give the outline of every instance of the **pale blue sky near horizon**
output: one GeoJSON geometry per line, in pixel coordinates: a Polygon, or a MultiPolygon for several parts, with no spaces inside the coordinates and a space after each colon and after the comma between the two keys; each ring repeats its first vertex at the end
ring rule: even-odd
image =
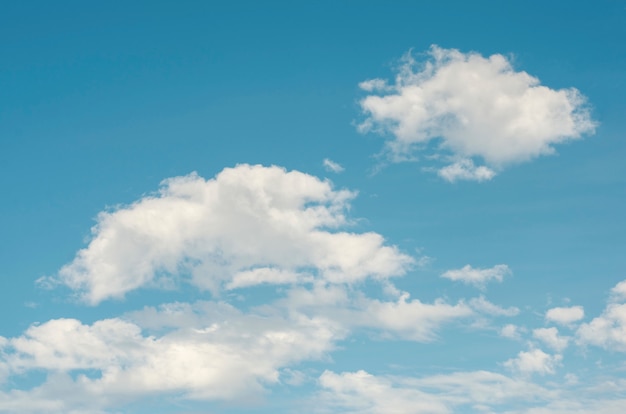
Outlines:
{"type": "MultiPolygon", "coordinates": [[[[583,305],[586,324],[604,312],[611,289],[626,277],[626,18],[626,2],[606,0],[592,3],[580,1],[302,2],[106,2],[5,2],[0,17],[0,183],[3,203],[0,209],[0,337],[17,338],[34,324],[61,318],[76,318],[87,324],[165,303],[215,299],[211,294],[183,283],[174,290],[142,288],[92,306],[77,302],[67,287],[44,289],[35,283],[40,277],[53,276],[89,243],[98,212],[118,209],[157,191],[162,180],[195,172],[206,179],[239,164],[275,165],[332,181],[334,188],[358,191],[348,214],[356,222],[346,230],[354,233],[375,232],[408,256],[430,256],[430,262],[392,280],[398,288],[429,304],[440,297],[451,303],[482,295],[502,307],[516,306],[521,312],[510,321],[498,316],[489,330],[460,324],[442,327],[435,343],[417,343],[409,339],[389,340],[385,333],[362,332],[337,340],[340,345],[320,359],[306,359],[279,367],[321,374],[324,370],[396,375],[434,375],[469,369],[507,372],[502,363],[528,348],[523,343],[501,338],[496,328],[510,323],[532,329],[546,326],[544,312],[553,307],[583,305]],[[356,130],[365,117],[359,102],[369,94],[358,83],[374,78],[393,79],[402,56],[411,50],[416,59],[425,59],[431,45],[488,56],[502,53],[517,71],[526,71],[551,89],[576,88],[586,97],[596,132],[555,146],[556,153],[512,164],[486,182],[460,181],[449,183],[425,168],[425,161],[392,163],[381,153],[388,137],[356,130]],[[481,290],[439,277],[446,271],[469,265],[484,269],[505,263],[513,274],[481,290]],[[340,174],[325,170],[322,163],[327,157],[346,169],[340,174]]],[[[276,412],[314,399],[319,387],[310,379],[303,386],[269,385],[263,398],[242,409],[227,399],[192,402],[166,396],[158,411],[144,393],[120,407],[97,407],[105,412],[236,412],[276,412]]],[[[573,332],[558,375],[578,369],[604,376],[598,361],[624,367],[623,350],[575,344],[573,332]]],[[[54,370],[10,371],[4,382],[0,363],[0,391],[29,390],[54,370]]],[[[231,303],[244,309],[282,295],[286,290],[270,291],[264,287],[251,291],[247,301],[231,303]]],[[[331,403],[327,412],[350,412],[331,403]]],[[[551,381],[548,375],[536,377],[538,385],[551,381]]],[[[374,289],[363,281],[363,291],[374,296],[374,289]]],[[[626,386],[614,392],[626,396],[626,386]]]]}

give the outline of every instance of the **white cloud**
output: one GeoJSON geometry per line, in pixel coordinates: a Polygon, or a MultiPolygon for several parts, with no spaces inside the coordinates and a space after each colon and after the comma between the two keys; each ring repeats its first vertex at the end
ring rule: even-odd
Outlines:
{"type": "Polygon", "coordinates": [[[335,283],[351,283],[369,277],[380,279],[402,275],[414,263],[414,259],[385,244],[381,235],[372,232],[357,234],[336,230],[349,223],[344,213],[355,193],[344,190],[333,190],[330,183],[297,171],[288,172],[278,167],[239,165],[224,170],[213,179],[206,180],[194,174],[164,180],[158,194],[145,197],[128,206],[99,214],[97,225],[92,229],[93,237],[88,246],[78,252],[74,260],[59,271],[58,280],[80,294],[87,303],[96,304],[108,298],[122,298],[125,293],[140,287],[174,283],[188,274],[194,286],[215,291],[229,283],[230,288],[248,286],[258,283],[287,283],[297,280],[296,273],[306,272],[335,283]],[[235,274],[238,281],[230,281],[235,274]]]}
{"type": "Polygon", "coordinates": [[[319,315],[334,321],[347,329],[354,330],[360,329],[373,330],[377,335],[385,337],[397,337],[422,342],[429,342],[435,340],[437,331],[442,325],[476,316],[472,308],[463,302],[449,304],[440,298],[432,303],[425,303],[416,299],[410,300],[407,292],[398,292],[398,299],[391,301],[385,301],[369,298],[360,293],[352,294],[343,286],[326,286],[316,285],[312,290],[304,288],[293,288],[288,292],[288,296],[284,301],[280,301],[281,306],[309,315],[319,315]]]}
{"type": "Polygon", "coordinates": [[[346,372],[339,374],[326,370],[320,377],[319,382],[323,390],[319,397],[323,406],[332,407],[331,412],[358,412],[375,414],[400,413],[412,413],[447,414],[455,412],[489,412],[500,404],[522,401],[526,404],[547,399],[554,396],[552,392],[522,379],[513,379],[503,375],[485,371],[461,372],[423,377],[376,376],[362,370],[355,372],[346,372]]]}
{"type": "Polygon", "coordinates": [[[365,91],[369,92],[384,91],[393,90],[393,87],[388,85],[387,81],[380,79],[370,79],[372,80],[367,80],[359,83],[359,88],[365,91]]]}
{"type": "Polygon", "coordinates": [[[339,173],[344,171],[344,167],[342,166],[338,163],[331,160],[327,158],[326,157],[323,161],[323,165],[326,170],[330,172],[339,173]]]}
{"type": "Polygon", "coordinates": [[[263,283],[270,284],[290,284],[307,279],[306,274],[302,274],[288,270],[272,268],[262,267],[251,270],[239,272],[234,275],[231,282],[226,285],[226,289],[234,289],[258,285],[263,283]]]}
{"type": "Polygon", "coordinates": [[[437,172],[439,176],[450,182],[455,182],[460,180],[475,181],[481,182],[491,180],[496,175],[495,171],[485,166],[475,166],[473,161],[470,159],[463,159],[440,169],[437,172]]]}
{"type": "Polygon", "coordinates": [[[592,385],[592,377],[586,387],[577,386],[568,375],[563,384],[552,380],[542,386],[532,382],[526,377],[512,377],[488,371],[455,372],[446,374],[417,377],[377,375],[361,371],[337,373],[326,370],[319,378],[320,392],[313,402],[318,412],[329,413],[337,412],[378,414],[397,413],[433,414],[472,413],[533,414],[621,414],[626,400],[618,397],[624,390],[623,380],[610,380],[604,390],[592,385]]]}
{"type": "Polygon", "coordinates": [[[551,348],[556,351],[559,352],[563,351],[568,346],[570,337],[560,336],[557,328],[552,327],[550,328],[540,328],[533,330],[533,337],[538,339],[551,348]]]}
{"type": "Polygon", "coordinates": [[[611,303],[606,307],[601,316],[594,318],[591,322],[583,324],[579,327],[577,334],[578,338],[581,343],[595,345],[622,352],[626,352],[626,304],[611,303]]]}
{"type": "Polygon", "coordinates": [[[454,164],[440,169],[439,174],[447,180],[464,179],[487,180],[506,165],[530,160],[539,156],[554,153],[554,145],[594,133],[595,126],[585,105],[585,98],[574,88],[557,90],[541,85],[538,79],[523,71],[516,71],[506,57],[500,54],[484,57],[477,53],[462,53],[454,49],[443,49],[432,45],[425,62],[416,62],[409,53],[404,57],[393,86],[380,79],[373,79],[360,83],[361,90],[372,93],[359,102],[366,118],[359,127],[361,132],[374,131],[391,137],[386,143],[393,161],[411,158],[415,152],[428,147],[429,141],[436,140],[440,154],[447,154],[454,164]],[[471,158],[480,158],[488,165],[475,167],[471,158]]]}
{"type": "Polygon", "coordinates": [[[515,316],[519,314],[519,309],[515,307],[504,308],[494,304],[485,299],[482,295],[481,297],[471,299],[469,302],[470,307],[478,312],[493,316],[506,316],[510,317],[515,316]]]}
{"type": "Polygon", "coordinates": [[[141,335],[141,329],[134,324],[118,319],[109,319],[99,321],[90,326],[84,325],[79,321],[74,319],[55,319],[40,325],[34,325],[27,329],[23,336],[11,339],[4,348],[10,347],[14,352],[7,359],[8,364],[14,372],[32,368],[51,370],[98,369],[111,364],[124,364],[130,360],[140,357],[141,346],[136,346],[144,341],[141,335]]]}
{"type": "Polygon", "coordinates": [[[512,274],[510,269],[507,265],[501,264],[493,267],[484,269],[478,268],[473,268],[471,265],[467,265],[460,269],[449,270],[442,274],[441,277],[456,281],[460,281],[466,284],[471,284],[480,287],[484,287],[488,282],[493,281],[501,282],[505,276],[508,276],[512,274]]]}
{"type": "Polygon", "coordinates": [[[588,323],[581,324],[577,331],[577,338],[579,343],[599,346],[608,349],[621,352],[626,352],[626,303],[622,303],[626,300],[626,281],[622,281],[612,288],[609,301],[602,314],[588,323]]]}
{"type": "Polygon", "coordinates": [[[508,325],[503,326],[500,331],[500,336],[511,339],[515,339],[517,340],[521,338],[521,333],[523,329],[515,325],[511,324],[506,324],[508,325]]]}
{"type": "Polygon", "coordinates": [[[563,325],[569,325],[580,320],[584,317],[584,310],[582,306],[574,306],[570,307],[556,307],[548,310],[545,316],[546,320],[557,323],[563,325]]]}
{"type": "MultiPolygon", "coordinates": [[[[0,360],[0,385],[3,385],[9,376],[10,374],[10,370],[6,363],[4,361],[0,360]]],[[[6,339],[2,337],[0,337],[0,350],[4,348],[5,347],[6,339]]]]}
{"type": "Polygon", "coordinates": [[[547,374],[554,374],[556,369],[560,364],[562,359],[562,355],[551,355],[546,353],[539,349],[535,349],[528,351],[521,351],[516,358],[507,360],[503,365],[511,370],[525,374],[537,373],[542,375],[547,374]]]}
{"type": "Polygon", "coordinates": [[[612,294],[614,298],[614,300],[625,300],[626,298],[626,280],[619,282],[611,291],[612,294]]]}
{"type": "Polygon", "coordinates": [[[504,308],[490,302],[482,296],[453,303],[440,298],[428,303],[415,299],[411,299],[409,293],[399,290],[388,283],[384,287],[384,291],[396,298],[392,300],[371,299],[360,292],[352,291],[343,286],[335,285],[324,285],[317,283],[310,289],[303,287],[292,287],[287,293],[287,297],[278,301],[278,305],[310,316],[316,315],[331,319],[350,331],[364,330],[374,333],[377,337],[406,339],[421,342],[430,342],[438,339],[437,333],[444,326],[461,322],[478,321],[482,322],[493,317],[510,317],[519,314],[519,309],[514,307],[504,308]]]}
{"type": "Polygon", "coordinates": [[[0,412],[4,413],[29,414],[111,414],[101,408],[104,404],[101,397],[92,394],[87,390],[79,388],[69,375],[56,373],[51,375],[46,383],[29,391],[24,391],[15,389],[4,392],[0,391],[0,412]]]}
{"type": "MultiPolygon", "coordinates": [[[[296,386],[310,379],[311,371],[300,371],[301,363],[330,358],[333,351],[353,335],[364,334],[385,340],[398,339],[425,342],[437,340],[442,327],[461,323],[470,327],[485,319],[519,314],[519,308],[498,306],[482,296],[453,302],[440,298],[427,302],[414,298],[394,285],[390,277],[403,275],[417,261],[389,245],[376,233],[350,233],[340,230],[351,222],[345,215],[354,192],[334,190],[330,183],[298,172],[246,165],[228,169],[210,181],[194,175],[166,180],[159,194],[144,197],[131,205],[100,215],[91,243],[61,272],[60,279],[91,303],[119,296],[134,288],[187,279],[198,288],[237,290],[220,296],[243,298],[258,284],[279,286],[265,302],[242,310],[224,302],[171,303],[89,323],[69,318],[34,324],[18,337],[0,339],[0,383],[35,371],[47,375],[43,384],[24,390],[0,391],[0,412],[98,414],[125,408],[130,403],[156,396],[165,398],[236,401],[257,398],[273,386],[296,386]],[[370,276],[376,283],[362,282],[370,276]]],[[[320,378],[324,407],[344,412],[386,413],[390,412],[449,413],[464,411],[506,412],[496,407],[506,402],[508,413],[557,413],[564,406],[551,403],[533,410],[512,411],[518,402],[545,401],[555,393],[529,382],[529,373],[554,374],[563,357],[532,349],[502,364],[519,375],[508,376],[484,371],[464,372],[415,378],[371,375],[364,371],[337,374],[327,371],[320,378]]],[[[619,350],[626,349],[624,305],[612,302],[603,315],[578,329],[578,341],[619,350]]],[[[444,273],[442,277],[482,287],[490,281],[500,281],[512,272],[505,264],[477,270],[469,266],[444,273]]],[[[556,328],[535,329],[532,336],[557,352],[564,350],[570,338],[561,336],[556,328]]],[[[585,316],[581,307],[550,309],[545,319],[569,325],[585,316]]],[[[510,324],[501,329],[502,336],[518,338],[523,329],[510,324]]],[[[613,301],[622,297],[620,284],[613,289],[613,301]]],[[[576,404],[577,412],[592,405],[576,404]]]]}
{"type": "MultiPolygon", "coordinates": [[[[334,342],[343,337],[344,331],[333,321],[319,317],[309,318],[299,314],[287,316],[244,313],[225,303],[199,302],[195,304],[171,304],[156,308],[150,308],[128,315],[134,322],[117,318],[98,321],[89,326],[73,319],[59,319],[32,326],[21,336],[7,340],[2,348],[2,354],[10,370],[14,373],[42,369],[53,373],[76,372],[76,379],[72,381],[74,393],[84,393],[92,399],[91,407],[103,409],[150,395],[181,393],[187,398],[205,400],[247,398],[262,391],[265,385],[279,382],[281,368],[301,361],[320,358],[334,347],[334,342]],[[100,374],[93,377],[83,376],[84,370],[95,370],[100,374]],[[142,328],[156,333],[149,336],[142,334],[142,328]]],[[[37,389],[30,390],[34,394],[52,386],[49,381],[37,389]]],[[[0,398],[0,412],[8,408],[0,398]]],[[[63,405],[57,409],[62,412],[67,407],[63,405]]],[[[51,408],[44,412],[57,412],[51,408]]]]}
{"type": "Polygon", "coordinates": [[[408,294],[404,294],[395,302],[383,302],[378,300],[366,299],[361,300],[362,311],[355,314],[355,319],[362,326],[380,329],[384,333],[390,333],[405,338],[422,342],[432,341],[436,338],[435,333],[440,326],[446,323],[471,316],[473,312],[467,305],[460,303],[453,305],[447,303],[442,300],[438,300],[431,304],[424,303],[416,299],[408,301],[408,294]]]}
{"type": "MultiPolygon", "coordinates": [[[[220,302],[170,303],[87,324],[74,319],[56,319],[32,326],[20,336],[13,338],[0,338],[0,368],[6,367],[5,377],[40,370],[47,373],[47,382],[29,390],[0,395],[0,412],[14,406],[18,412],[94,412],[116,408],[143,398],[178,395],[185,399],[220,400],[238,401],[258,395],[272,384],[300,382],[303,375],[289,375],[298,363],[327,357],[339,342],[358,332],[364,332],[382,339],[398,338],[422,342],[433,341],[442,325],[478,317],[479,313],[498,314],[510,312],[482,298],[450,304],[440,299],[428,304],[413,298],[387,281],[381,286],[386,294],[396,296],[393,300],[373,299],[351,286],[316,280],[285,288],[283,297],[243,312],[229,304],[220,302]]],[[[246,278],[233,280],[245,284],[246,278]]]]}
{"type": "Polygon", "coordinates": [[[398,387],[389,379],[376,377],[362,370],[361,371],[338,374],[326,370],[319,378],[320,386],[329,391],[322,395],[327,405],[338,408],[343,412],[354,412],[376,414],[392,413],[403,414],[421,413],[430,414],[449,413],[446,405],[434,397],[417,389],[398,387]]]}

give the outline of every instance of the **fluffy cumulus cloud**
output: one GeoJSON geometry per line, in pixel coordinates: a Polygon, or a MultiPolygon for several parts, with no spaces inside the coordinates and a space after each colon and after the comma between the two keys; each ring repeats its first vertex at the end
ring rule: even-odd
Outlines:
{"type": "Polygon", "coordinates": [[[513,324],[507,324],[501,328],[499,332],[500,336],[511,339],[517,340],[521,338],[521,334],[523,330],[524,329],[519,327],[513,324]]]}
{"type": "Polygon", "coordinates": [[[573,323],[579,321],[584,318],[584,310],[582,306],[573,306],[571,307],[558,307],[550,309],[546,312],[545,319],[548,321],[563,325],[568,325],[573,323]]]}
{"type": "MultiPolygon", "coordinates": [[[[260,393],[265,385],[280,382],[279,368],[302,360],[318,358],[333,347],[333,342],[343,336],[342,330],[336,323],[324,318],[308,318],[302,315],[283,316],[243,313],[227,303],[200,302],[195,304],[170,304],[133,313],[124,320],[118,318],[102,320],[88,326],[75,319],[58,319],[30,327],[22,336],[7,340],[2,349],[8,368],[16,373],[37,369],[55,372],[75,372],[78,376],[67,384],[87,396],[83,404],[98,408],[110,407],[142,396],[169,393],[182,393],[190,399],[229,399],[245,397],[260,393]],[[95,377],[84,374],[87,370],[99,372],[95,377]],[[143,334],[142,329],[154,334],[143,334]]],[[[55,398],[50,395],[39,403],[58,407],[58,412],[63,412],[66,407],[62,395],[55,398]]],[[[7,403],[0,400],[0,413],[7,409],[7,403]]],[[[55,385],[49,381],[39,391],[49,389],[55,385]]],[[[24,393],[24,398],[34,400],[36,395],[24,393]]]]}
{"type": "Polygon", "coordinates": [[[510,359],[504,362],[504,366],[514,371],[524,374],[530,374],[537,373],[542,375],[549,374],[554,374],[556,369],[561,364],[562,356],[558,354],[554,355],[550,355],[539,349],[534,349],[529,351],[521,351],[516,358],[510,359]]]}
{"type": "Polygon", "coordinates": [[[297,171],[288,172],[281,168],[243,165],[224,170],[213,179],[206,180],[195,174],[164,180],[158,194],[147,196],[130,205],[99,214],[90,244],[78,252],[74,260],[59,271],[58,281],[76,291],[87,303],[96,304],[106,299],[123,297],[125,293],[143,286],[171,285],[182,278],[203,289],[217,291],[225,285],[231,289],[262,283],[284,284],[303,279],[312,273],[317,277],[335,283],[351,283],[370,277],[381,279],[401,275],[413,264],[413,259],[392,246],[385,245],[383,237],[375,233],[352,233],[339,230],[349,223],[344,213],[355,193],[345,190],[334,190],[330,183],[297,171]]]}
{"type": "Polygon", "coordinates": [[[555,152],[554,145],[594,133],[595,123],[591,118],[582,94],[577,89],[553,89],[540,84],[539,79],[523,71],[516,71],[507,57],[497,54],[487,57],[474,52],[468,53],[432,46],[425,61],[417,62],[410,53],[405,56],[393,84],[381,79],[373,79],[361,83],[359,87],[370,94],[359,102],[366,119],[358,126],[362,132],[375,131],[388,137],[387,146],[392,160],[413,159],[420,150],[435,151],[437,156],[448,160],[450,164],[439,169],[439,175],[448,181],[465,180],[485,181],[490,179],[503,167],[555,152]],[[479,161],[485,165],[476,166],[473,161],[479,161]]]}
{"type": "Polygon", "coordinates": [[[480,269],[482,268],[474,268],[469,265],[467,265],[460,269],[449,270],[442,274],[441,277],[451,280],[473,285],[483,288],[488,282],[493,281],[501,282],[505,276],[508,276],[512,274],[510,269],[507,265],[501,264],[490,268],[480,269]]]}
{"type": "Polygon", "coordinates": [[[607,305],[602,314],[588,323],[581,324],[577,331],[578,341],[584,344],[596,345],[608,349],[621,352],[626,352],[626,302],[626,281],[622,281],[612,289],[612,296],[610,301],[607,305]]]}
{"type": "Polygon", "coordinates": [[[616,285],[611,291],[612,295],[614,296],[616,300],[626,300],[626,280],[624,280],[616,285]]]}
{"type": "Polygon", "coordinates": [[[558,352],[562,351],[568,346],[570,338],[559,335],[558,329],[554,327],[549,328],[540,328],[533,330],[533,337],[541,341],[546,345],[558,352]]]}

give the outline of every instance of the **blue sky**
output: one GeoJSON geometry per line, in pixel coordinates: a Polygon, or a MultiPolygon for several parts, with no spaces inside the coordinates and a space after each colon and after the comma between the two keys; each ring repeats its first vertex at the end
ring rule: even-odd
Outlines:
{"type": "Polygon", "coordinates": [[[169,2],[109,2],[104,6],[77,2],[18,2],[4,5],[0,18],[0,181],[3,201],[0,212],[0,413],[298,413],[622,413],[626,402],[626,219],[626,119],[626,2],[608,0],[599,2],[374,2],[169,2]]]}

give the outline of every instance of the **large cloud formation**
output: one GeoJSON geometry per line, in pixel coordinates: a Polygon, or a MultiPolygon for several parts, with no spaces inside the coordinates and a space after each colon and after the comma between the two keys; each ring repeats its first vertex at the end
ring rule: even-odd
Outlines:
{"type": "MultiPolygon", "coordinates": [[[[77,373],[75,381],[67,384],[86,396],[84,400],[73,404],[81,407],[112,406],[150,394],[179,393],[190,399],[229,399],[258,394],[265,384],[278,383],[280,374],[279,368],[306,359],[318,358],[332,348],[333,342],[342,336],[339,325],[327,319],[309,318],[302,315],[287,317],[276,315],[246,314],[225,303],[201,302],[194,304],[176,303],[145,309],[122,318],[103,319],[88,326],[75,319],[55,319],[42,324],[32,326],[20,337],[8,339],[1,350],[6,353],[4,360],[10,370],[16,373],[31,370],[77,373]],[[155,335],[142,335],[143,329],[155,335]],[[95,377],[90,372],[99,372],[95,377]]],[[[61,396],[50,395],[43,399],[52,405],[59,404],[58,411],[68,406],[61,396]]],[[[6,407],[0,395],[0,413],[6,407]]],[[[52,384],[47,383],[41,388],[49,390],[52,384]]],[[[23,404],[22,411],[28,411],[28,405],[23,404]]]]}
{"type": "Polygon", "coordinates": [[[593,133],[596,125],[585,105],[585,97],[574,88],[556,90],[540,84],[539,79],[523,71],[516,71],[509,60],[501,54],[484,57],[477,53],[463,53],[455,49],[448,49],[432,46],[424,62],[417,62],[410,53],[405,56],[393,84],[381,79],[374,79],[362,82],[359,87],[370,94],[359,102],[366,117],[359,127],[361,131],[376,131],[388,137],[387,146],[392,160],[402,160],[415,157],[416,151],[427,148],[433,139],[436,144],[436,157],[447,159],[450,164],[439,169],[439,175],[448,181],[465,180],[483,181],[491,179],[498,171],[510,164],[522,162],[554,152],[554,145],[593,133]],[[473,163],[477,159],[487,164],[478,166],[473,163]]]}
{"type": "Polygon", "coordinates": [[[146,285],[169,284],[186,275],[196,287],[216,291],[225,285],[231,289],[265,283],[279,284],[292,283],[305,278],[316,277],[335,283],[351,283],[367,277],[382,278],[403,275],[414,260],[391,246],[385,246],[383,237],[373,232],[357,234],[337,230],[348,223],[344,213],[355,193],[345,190],[334,190],[329,182],[297,171],[288,172],[282,168],[244,165],[224,170],[213,179],[206,180],[195,174],[164,180],[158,194],[144,197],[131,205],[99,214],[97,224],[92,230],[93,238],[85,249],[80,250],[73,261],[60,270],[58,280],[80,294],[87,303],[96,304],[108,298],[122,298],[125,293],[146,285]]]}

